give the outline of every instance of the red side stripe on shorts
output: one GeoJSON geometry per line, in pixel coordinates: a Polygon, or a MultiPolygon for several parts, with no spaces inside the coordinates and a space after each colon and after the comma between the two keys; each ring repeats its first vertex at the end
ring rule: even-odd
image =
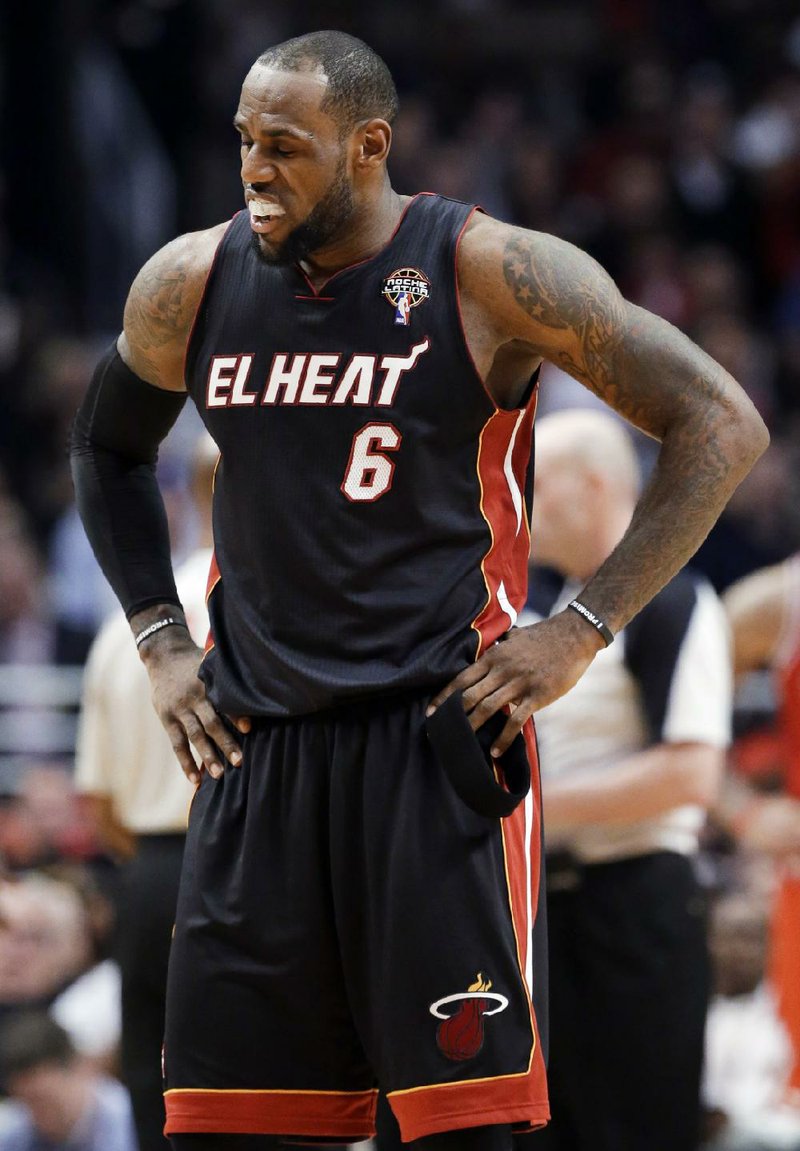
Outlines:
{"type": "Polygon", "coordinates": [[[520,965],[529,993],[533,990],[529,959],[530,935],[537,912],[541,862],[541,793],[536,742],[532,719],[524,724],[523,733],[531,774],[531,790],[525,801],[501,823],[506,861],[512,919],[517,939],[520,965]]]}
{"type": "Polygon", "coordinates": [[[166,1121],[164,1135],[203,1133],[286,1135],[341,1139],[352,1143],[374,1136],[377,1090],[354,1092],[325,1092],[301,1091],[172,1089],[165,1092],[166,1121]]]}

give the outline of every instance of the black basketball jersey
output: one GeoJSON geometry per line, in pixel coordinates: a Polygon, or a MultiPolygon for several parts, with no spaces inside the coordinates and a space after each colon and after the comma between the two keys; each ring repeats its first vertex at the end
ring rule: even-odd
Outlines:
{"type": "Polygon", "coordinates": [[[230,714],[277,716],[308,713],[375,693],[439,688],[511,626],[525,602],[529,545],[528,488],[535,387],[524,408],[498,410],[472,362],[462,330],[456,275],[457,247],[474,207],[425,193],[410,200],[392,238],[375,256],[340,271],[315,291],[298,266],[269,266],[256,250],[247,212],[237,215],[220,243],[187,352],[187,386],[221,453],[213,494],[215,555],[209,582],[210,640],[201,672],[215,706],[230,714]]]}

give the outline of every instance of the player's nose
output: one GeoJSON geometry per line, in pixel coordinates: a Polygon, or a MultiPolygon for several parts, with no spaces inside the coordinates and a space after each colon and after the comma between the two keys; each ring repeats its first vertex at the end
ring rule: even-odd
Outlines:
{"type": "Polygon", "coordinates": [[[277,173],[275,166],[263,157],[258,157],[257,148],[252,148],[242,160],[241,171],[241,178],[245,187],[252,186],[254,190],[258,191],[260,185],[267,185],[271,184],[277,173]]]}

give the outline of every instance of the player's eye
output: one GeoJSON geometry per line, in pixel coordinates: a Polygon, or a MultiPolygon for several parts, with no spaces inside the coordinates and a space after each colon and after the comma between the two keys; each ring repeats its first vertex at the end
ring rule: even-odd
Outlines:
{"type": "Polygon", "coordinates": [[[293,150],[289,150],[281,148],[276,148],[275,150],[278,155],[283,158],[287,158],[292,156],[295,154],[293,150]]]}

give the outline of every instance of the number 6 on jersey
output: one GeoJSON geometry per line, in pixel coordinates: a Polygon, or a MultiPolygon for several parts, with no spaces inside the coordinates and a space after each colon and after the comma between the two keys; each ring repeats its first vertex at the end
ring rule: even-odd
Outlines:
{"type": "Polygon", "coordinates": [[[402,435],[391,423],[370,423],[354,435],[349,460],[340,490],[353,502],[373,502],[382,496],[391,486],[395,466],[394,461],[378,450],[397,451],[402,441],[402,435]]]}

